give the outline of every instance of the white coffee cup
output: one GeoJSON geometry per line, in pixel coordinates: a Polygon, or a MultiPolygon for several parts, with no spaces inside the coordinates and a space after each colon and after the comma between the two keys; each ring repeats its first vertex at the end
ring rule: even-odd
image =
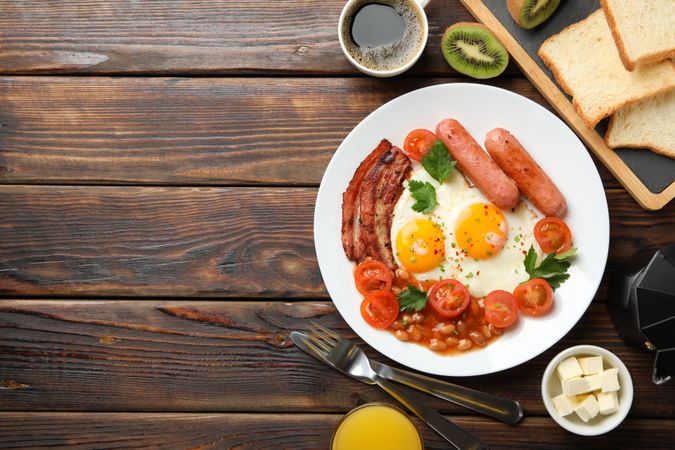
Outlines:
{"type": "Polygon", "coordinates": [[[363,0],[349,0],[343,8],[339,19],[338,28],[338,36],[342,50],[351,64],[365,74],[376,77],[391,77],[403,73],[415,64],[423,52],[425,48],[428,37],[428,21],[424,9],[430,0],[411,0],[408,2],[412,8],[416,8],[416,12],[421,21],[421,32],[422,34],[421,41],[413,56],[401,66],[388,70],[377,70],[367,67],[355,60],[348,50],[344,41],[345,28],[348,17],[352,12],[353,3],[363,0]]]}

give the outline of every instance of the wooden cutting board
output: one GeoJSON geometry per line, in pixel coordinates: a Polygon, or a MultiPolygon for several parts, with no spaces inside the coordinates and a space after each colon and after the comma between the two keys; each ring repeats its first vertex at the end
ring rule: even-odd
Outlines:
{"type": "Polygon", "coordinates": [[[548,21],[533,30],[525,30],[517,25],[508,12],[505,0],[460,0],[476,19],[489,27],[506,48],[524,73],[550,103],[559,114],[643,208],[650,210],[659,210],[675,197],[675,160],[643,149],[609,149],[603,139],[607,125],[607,120],[603,121],[594,129],[587,127],[573,108],[570,97],[566,95],[537,54],[538,49],[543,41],[569,25],[585,18],[600,7],[597,0],[571,1],[562,1],[558,9],[548,21]]]}

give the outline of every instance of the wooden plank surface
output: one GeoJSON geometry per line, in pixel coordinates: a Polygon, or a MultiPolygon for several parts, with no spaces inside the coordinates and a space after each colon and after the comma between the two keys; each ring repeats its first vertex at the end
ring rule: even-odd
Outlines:
{"type": "MultiPolygon", "coordinates": [[[[326,296],[316,261],[312,235],[312,223],[316,188],[215,188],[0,185],[0,295],[117,296],[317,298],[326,296]]],[[[659,248],[671,242],[675,221],[675,204],[658,213],[645,213],[623,190],[609,190],[607,194],[610,207],[611,241],[608,268],[612,268],[638,250],[659,248]]]]}
{"type": "MultiPolygon", "coordinates": [[[[129,449],[145,448],[236,449],[240,450],[271,449],[307,450],[328,448],[332,432],[341,416],[322,414],[280,415],[260,414],[140,414],[126,413],[97,414],[85,413],[34,413],[0,414],[0,448],[54,448],[89,449],[93,446],[110,449],[122,448],[129,449]]],[[[612,433],[601,438],[589,439],[569,433],[559,427],[549,418],[528,418],[516,427],[473,416],[447,416],[452,420],[483,439],[493,449],[508,449],[521,448],[527,443],[552,450],[584,448],[592,443],[594,449],[622,449],[627,448],[672,449],[667,430],[675,427],[675,420],[629,419],[612,433]]],[[[421,433],[427,450],[446,450],[448,445],[424,424],[414,420],[421,433]]]]}
{"type": "Polygon", "coordinates": [[[252,188],[200,188],[0,186],[0,294],[43,295],[67,295],[212,296],[314,297],[325,294],[315,256],[312,238],[312,219],[316,189],[252,188]]]}
{"type": "MultiPolygon", "coordinates": [[[[0,183],[32,183],[197,184],[238,185],[243,184],[318,185],[333,152],[352,128],[381,104],[412,90],[430,85],[467,80],[454,78],[376,80],[371,78],[222,78],[188,79],[184,78],[22,77],[0,77],[0,183]]],[[[518,93],[548,107],[544,99],[526,79],[502,79],[492,84],[518,93]]],[[[596,164],[607,187],[619,187],[613,176],[600,164],[596,164]]]]}
{"type": "MultiPolygon", "coordinates": [[[[101,301],[5,300],[0,302],[0,410],[231,412],[343,412],[363,402],[385,400],[387,396],[379,388],[362,384],[326,367],[294,346],[289,340],[289,333],[315,320],[351,338],[355,335],[329,302],[143,301],[101,301]]],[[[651,383],[652,354],[635,349],[619,341],[603,304],[594,302],[583,318],[562,341],[540,356],[515,368],[493,375],[454,379],[461,384],[521,401],[528,416],[546,414],[540,395],[540,380],[546,365],[555,354],[569,346],[583,344],[599,345],[617,354],[631,371],[636,392],[632,412],[633,417],[669,418],[675,414],[675,383],[657,387],[651,383]]],[[[469,414],[466,410],[438,399],[418,394],[436,409],[447,412],[469,414]]],[[[368,355],[380,361],[391,362],[366,346],[368,355]]]]}
{"type": "MultiPolygon", "coordinates": [[[[117,73],[246,74],[303,74],[352,75],[360,73],[350,65],[340,48],[337,37],[337,23],[344,2],[301,0],[236,0],[146,1],[64,0],[56,2],[29,2],[18,0],[2,1],[0,15],[0,73],[78,73],[101,74],[117,73]]],[[[443,59],[440,48],[441,35],[450,24],[460,21],[474,21],[465,8],[456,0],[435,0],[427,6],[430,30],[426,51],[410,73],[446,76],[455,73],[443,59]]],[[[519,73],[512,64],[508,69],[509,74],[519,73]]]]}
{"type": "MultiPolygon", "coordinates": [[[[433,0],[428,7],[430,40],[420,61],[402,77],[386,80],[367,79],[348,64],[335,39],[337,19],[343,3],[305,0],[190,0],[151,0],[31,2],[8,0],[0,2],[0,233],[0,448],[276,448],[293,449],[326,448],[333,426],[345,411],[367,401],[390,401],[382,391],[350,379],[321,365],[289,343],[288,334],[314,319],[350,337],[354,335],[327,298],[314,255],[312,216],[318,183],[333,152],[349,131],[373,109],[403,93],[433,84],[463,81],[443,60],[438,43],[445,28],[456,21],[474,20],[457,0],[433,0]]],[[[464,385],[522,401],[527,416],[519,426],[507,426],[422,394],[415,394],[497,448],[670,448],[675,424],[675,384],[657,387],[650,383],[652,356],[620,342],[605,309],[606,279],[595,300],[578,325],[562,341],[534,360],[499,374],[456,380],[464,385]],[[637,394],[628,420],[612,434],[592,439],[573,436],[547,418],[539,393],[539,381],[548,360],[565,347],[584,343],[597,344],[614,352],[629,366],[637,394]]],[[[611,223],[609,272],[636,250],[654,249],[670,242],[675,224],[675,204],[654,215],[643,211],[596,160],[609,199],[611,223]]],[[[521,94],[551,109],[512,63],[504,75],[489,83],[521,94]]],[[[448,448],[438,436],[419,422],[428,449],[448,448]]],[[[369,356],[389,362],[366,346],[369,356]]]]}

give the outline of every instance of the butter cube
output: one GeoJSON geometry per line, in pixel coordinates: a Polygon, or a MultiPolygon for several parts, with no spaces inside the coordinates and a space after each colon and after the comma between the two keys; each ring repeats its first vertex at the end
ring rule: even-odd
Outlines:
{"type": "Polygon", "coordinates": [[[617,412],[619,408],[619,404],[618,400],[617,391],[611,391],[613,392],[602,393],[598,393],[597,398],[599,409],[600,414],[604,415],[608,415],[617,412]]]}
{"type": "Polygon", "coordinates": [[[580,418],[585,422],[587,422],[597,416],[599,411],[599,407],[598,402],[595,396],[591,394],[585,397],[579,404],[575,409],[575,411],[580,418]]]}
{"type": "Polygon", "coordinates": [[[587,379],[579,377],[575,378],[565,379],[561,381],[562,389],[563,393],[568,396],[581,394],[586,393],[591,391],[590,385],[587,379]]]}
{"type": "Polygon", "coordinates": [[[558,365],[557,370],[558,375],[561,380],[564,380],[579,377],[584,374],[583,373],[582,369],[575,357],[571,357],[564,360],[558,365]]]}
{"type": "Polygon", "coordinates": [[[554,405],[561,416],[566,416],[572,413],[579,404],[578,400],[573,396],[566,396],[565,394],[561,394],[551,399],[554,405]]]}
{"type": "Polygon", "coordinates": [[[597,374],[591,375],[584,377],[589,383],[591,392],[592,391],[601,390],[602,386],[601,379],[601,374],[599,373],[597,374]]]}
{"type": "Polygon", "coordinates": [[[618,378],[618,368],[612,368],[607,370],[606,370],[601,373],[601,384],[603,393],[609,392],[616,391],[620,389],[618,378]]]}
{"type": "Polygon", "coordinates": [[[578,361],[582,369],[584,375],[591,375],[601,373],[603,370],[603,364],[601,356],[594,356],[592,357],[587,357],[579,358],[578,361]]]}

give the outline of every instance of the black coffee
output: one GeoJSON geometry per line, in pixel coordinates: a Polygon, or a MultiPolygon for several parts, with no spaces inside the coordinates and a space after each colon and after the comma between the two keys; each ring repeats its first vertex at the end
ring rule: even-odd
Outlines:
{"type": "Polygon", "coordinates": [[[394,43],[403,39],[406,27],[405,20],[392,6],[374,3],[365,5],[357,11],[353,18],[352,25],[350,30],[352,40],[361,48],[382,46],[394,43]]]}
{"type": "Polygon", "coordinates": [[[395,69],[404,65],[413,58],[422,43],[422,32],[423,22],[411,0],[362,0],[354,3],[348,12],[342,31],[346,49],[358,63],[372,70],[383,71],[395,69]]]}

